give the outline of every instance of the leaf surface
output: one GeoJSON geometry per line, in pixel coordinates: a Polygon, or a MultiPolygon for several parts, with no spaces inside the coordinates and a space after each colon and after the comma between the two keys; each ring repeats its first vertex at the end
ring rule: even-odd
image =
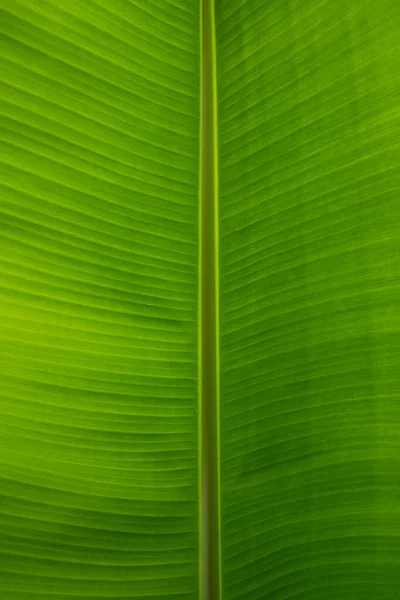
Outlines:
{"type": "Polygon", "coordinates": [[[219,166],[220,258],[222,566],[223,600],[321,600],[326,598],[355,600],[396,598],[400,590],[399,368],[399,143],[400,123],[398,105],[400,82],[398,77],[400,12],[397,1],[346,1],[216,0],[219,166]]]}
{"type": "Polygon", "coordinates": [[[0,341],[1,378],[0,423],[0,595],[3,600],[133,598],[198,598],[199,509],[198,486],[198,221],[199,139],[199,2],[160,0],[78,0],[58,1],[4,0],[1,6],[1,224],[0,341]]]}

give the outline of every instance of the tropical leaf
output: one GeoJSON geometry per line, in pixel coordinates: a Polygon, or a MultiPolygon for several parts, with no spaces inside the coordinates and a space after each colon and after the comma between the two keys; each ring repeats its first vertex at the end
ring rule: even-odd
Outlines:
{"type": "Polygon", "coordinates": [[[1,276],[1,385],[0,595],[3,600],[131,598],[198,598],[198,386],[197,379],[198,297],[199,11],[197,2],[157,0],[78,0],[58,1],[5,0],[1,4],[1,276]]]}
{"type": "Polygon", "coordinates": [[[398,284],[399,159],[400,9],[396,0],[305,0],[2,0],[0,18],[1,237],[0,326],[1,389],[0,394],[0,596],[3,600],[134,598],[202,598],[206,600],[321,600],[325,598],[395,600],[400,590],[400,450],[398,284]]]}
{"type": "Polygon", "coordinates": [[[344,2],[236,0],[216,0],[220,216],[220,261],[222,560],[223,600],[321,600],[327,598],[356,600],[397,598],[400,590],[400,494],[399,319],[399,113],[400,5],[393,0],[344,2]]]}

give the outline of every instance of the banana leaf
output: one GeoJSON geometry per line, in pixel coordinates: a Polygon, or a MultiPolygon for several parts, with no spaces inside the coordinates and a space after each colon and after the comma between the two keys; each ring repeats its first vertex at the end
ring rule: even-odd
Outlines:
{"type": "Polygon", "coordinates": [[[399,322],[400,6],[396,0],[82,0],[3,0],[0,9],[0,239],[0,598],[6,600],[196,599],[209,600],[396,600],[400,595],[400,449],[399,322]]]}

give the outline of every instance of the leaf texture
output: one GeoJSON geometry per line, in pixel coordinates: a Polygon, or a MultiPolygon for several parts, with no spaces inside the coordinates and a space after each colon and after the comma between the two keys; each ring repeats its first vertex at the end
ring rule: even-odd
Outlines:
{"type": "Polygon", "coordinates": [[[399,164],[400,116],[399,111],[400,7],[397,1],[216,0],[217,64],[219,138],[221,402],[222,576],[223,600],[345,600],[393,600],[400,590],[400,482],[399,313],[399,164]]]}
{"type": "Polygon", "coordinates": [[[1,393],[0,406],[0,595],[3,600],[133,598],[198,598],[199,539],[198,524],[198,216],[199,144],[199,2],[183,0],[4,0],[1,4],[1,109],[1,252],[0,315],[1,393]]]}

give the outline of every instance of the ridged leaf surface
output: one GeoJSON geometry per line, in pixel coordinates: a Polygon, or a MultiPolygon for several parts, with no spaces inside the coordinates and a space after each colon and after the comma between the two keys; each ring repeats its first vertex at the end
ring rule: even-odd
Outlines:
{"type": "Polygon", "coordinates": [[[1,2],[0,120],[1,170],[0,393],[0,595],[3,600],[132,598],[198,598],[198,587],[198,240],[199,120],[199,2],[180,0],[5,0],[1,2]]]}
{"type": "Polygon", "coordinates": [[[400,590],[400,518],[399,275],[399,167],[400,115],[399,111],[400,7],[398,1],[216,0],[220,221],[222,572],[224,600],[366,600],[393,600],[400,590]]]}

